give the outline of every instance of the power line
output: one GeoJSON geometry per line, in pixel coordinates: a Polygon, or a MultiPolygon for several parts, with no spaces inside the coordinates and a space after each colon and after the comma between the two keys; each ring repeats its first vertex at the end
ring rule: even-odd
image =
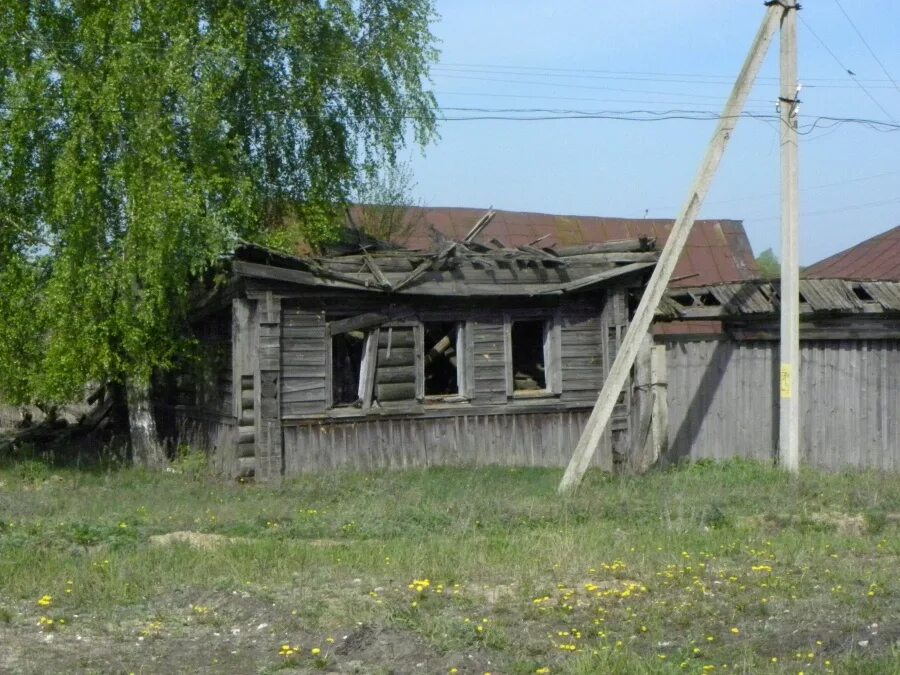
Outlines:
{"type": "MultiPolygon", "coordinates": [[[[669,73],[661,71],[623,71],[615,70],[524,65],[446,62],[437,62],[430,69],[461,73],[477,73],[522,76],[557,77],[569,78],[677,83],[719,86],[732,84],[733,78],[729,75],[693,73],[669,73]]],[[[147,51],[164,52],[179,48],[192,46],[190,40],[184,40],[168,45],[161,45],[156,41],[136,39],[132,41],[106,44],[106,48],[116,50],[137,48],[147,51]]],[[[20,44],[29,43],[43,49],[64,46],[74,47],[83,46],[84,42],[73,40],[56,40],[30,35],[16,34],[20,44]]],[[[808,87],[831,88],[845,88],[846,85],[824,83],[835,82],[834,78],[807,77],[808,87]],[[824,84],[812,84],[820,81],[824,84]]],[[[360,62],[356,58],[347,56],[327,57],[319,55],[312,60],[316,63],[337,63],[360,62]]],[[[890,83],[892,88],[897,88],[897,83],[885,69],[888,79],[884,80],[878,79],[862,80],[871,84],[890,83]]],[[[757,81],[765,86],[777,86],[778,77],[758,77],[757,81]]],[[[206,36],[199,36],[200,42],[206,36]]]]}
{"type": "MultiPolygon", "coordinates": [[[[829,215],[893,204],[900,203],[900,197],[896,197],[890,199],[844,206],[831,209],[825,209],[813,211],[805,211],[801,212],[801,216],[806,216],[829,215]]],[[[761,216],[759,217],[751,216],[743,218],[746,220],[752,220],[758,222],[766,222],[779,220],[780,216],[761,216]]]]}
{"type": "MultiPolygon", "coordinates": [[[[435,67],[458,69],[501,69],[496,72],[507,72],[521,70],[536,74],[540,71],[551,73],[597,73],[598,79],[624,79],[617,76],[646,76],[646,81],[667,81],[678,82],[682,80],[670,78],[697,78],[720,81],[708,82],[695,82],[699,84],[719,84],[732,85],[734,79],[732,75],[697,74],[683,73],[669,73],[658,71],[627,71],[578,68],[548,67],[543,66],[466,63],[440,62],[435,67]]],[[[828,78],[810,77],[803,80],[811,82],[837,82],[836,78],[828,78]]],[[[778,82],[780,78],[759,76],[755,79],[759,82],[778,82]]],[[[863,81],[873,83],[886,82],[890,80],[872,79],[863,81]]]]}
{"type": "MultiPolygon", "coordinates": [[[[591,97],[559,96],[540,94],[518,94],[491,92],[435,91],[436,96],[463,96],[493,98],[510,98],[536,100],[593,102],[640,103],[651,103],[659,105],[680,105],[685,101],[650,101],[637,99],[624,99],[604,97],[603,98],[591,97]]],[[[721,102],[700,102],[692,100],[688,101],[694,106],[710,107],[716,110],[721,110],[721,102]]],[[[764,106],[753,106],[752,108],[762,111],[771,109],[771,104],[764,106]]]]}
{"type": "Polygon", "coordinates": [[[874,51],[868,42],[864,37],[843,6],[840,0],[834,0],[836,4],[848,22],[856,33],[871,55],[881,68],[884,73],[894,86],[894,87],[900,93],[900,87],[888,71],[884,64],[874,51]]]}
{"type": "Polygon", "coordinates": [[[834,52],[828,46],[821,37],[817,34],[803,17],[801,13],[797,15],[804,26],[826,51],[832,57],[842,70],[844,70],[851,79],[891,121],[896,121],[891,114],[857,78],[854,72],[844,64],[834,52]]]}
{"type": "MultiPolygon", "coordinates": [[[[682,95],[688,98],[703,98],[724,101],[726,97],[707,94],[699,94],[664,91],[614,88],[581,84],[552,82],[529,80],[512,80],[504,78],[497,78],[451,74],[440,74],[439,77],[457,79],[512,84],[519,84],[580,89],[656,95],[675,96],[682,95]]],[[[765,101],[761,99],[749,99],[757,103],[771,103],[771,101],[765,101]]]]}
{"type": "MultiPolygon", "coordinates": [[[[872,175],[864,176],[803,187],[801,191],[805,193],[816,190],[830,188],[882,178],[888,176],[900,174],[900,170],[895,170],[872,175]]],[[[753,200],[768,197],[779,196],[781,192],[775,191],[743,196],[731,199],[719,200],[708,202],[704,202],[704,206],[713,206],[738,203],[744,201],[753,200]]],[[[659,206],[649,207],[648,211],[667,211],[678,207],[671,205],[666,206],[659,206]]]]}
{"type": "MultiPolygon", "coordinates": [[[[684,109],[652,110],[643,109],[629,110],[581,110],[538,108],[437,107],[436,112],[465,113],[461,115],[443,116],[443,121],[508,121],[527,122],[557,120],[611,120],[637,122],[653,122],[679,120],[696,121],[716,121],[726,118],[720,114],[706,110],[684,109]]],[[[799,116],[809,121],[802,126],[801,134],[809,134],[817,128],[831,128],[848,124],[861,125],[878,132],[887,133],[900,130],[900,123],[858,118],[823,116],[799,116]]],[[[66,110],[37,106],[0,105],[0,112],[22,111],[37,112],[46,112],[57,115],[64,115],[66,110]]],[[[754,119],[767,122],[781,119],[777,114],[745,111],[735,117],[754,119]]],[[[92,108],[89,113],[110,113],[134,117],[134,111],[111,108],[92,108]]],[[[328,117],[326,113],[312,115],[308,114],[293,115],[297,119],[320,119],[328,117]]],[[[358,116],[362,119],[387,119],[389,115],[358,116]]],[[[402,118],[410,120],[422,119],[421,115],[403,114],[402,118]]]]}

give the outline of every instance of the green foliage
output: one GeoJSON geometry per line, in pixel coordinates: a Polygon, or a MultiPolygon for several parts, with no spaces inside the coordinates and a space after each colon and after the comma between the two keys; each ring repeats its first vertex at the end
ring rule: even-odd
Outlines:
{"type": "Polygon", "coordinates": [[[779,278],[781,273],[781,264],[770,247],[758,255],[756,259],[762,278],[770,279],[779,278]]]}
{"type": "MultiPolygon", "coordinates": [[[[0,394],[11,401],[62,400],[77,396],[86,381],[148,377],[152,370],[169,366],[185,346],[180,338],[189,301],[186,289],[241,238],[257,238],[297,210],[303,213],[326,214],[345,201],[361,178],[383,165],[391,166],[407,137],[424,145],[435,131],[434,96],[425,88],[429,64],[435,60],[432,0],[223,0],[92,3],[24,0],[3,4],[0,15],[0,283],[0,394]]],[[[314,246],[336,235],[334,218],[300,218],[302,234],[314,246]]]]}

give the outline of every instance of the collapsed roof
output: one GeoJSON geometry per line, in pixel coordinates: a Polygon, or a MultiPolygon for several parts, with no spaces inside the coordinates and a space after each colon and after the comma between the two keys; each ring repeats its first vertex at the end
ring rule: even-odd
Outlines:
{"type": "Polygon", "coordinates": [[[633,275],[650,272],[660,256],[654,240],[647,238],[613,241],[597,244],[555,247],[543,245],[542,238],[511,248],[496,240],[486,245],[473,241],[490,220],[490,212],[479,220],[462,241],[447,241],[436,250],[427,252],[373,246],[342,255],[320,257],[287,255],[252,243],[243,242],[235,252],[232,262],[233,272],[241,277],[314,287],[406,295],[517,296],[559,295],[588,290],[633,275]]]}

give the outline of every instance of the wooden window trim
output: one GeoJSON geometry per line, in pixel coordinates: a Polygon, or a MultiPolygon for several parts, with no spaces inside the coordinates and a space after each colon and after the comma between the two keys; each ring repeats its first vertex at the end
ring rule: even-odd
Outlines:
{"type": "Polygon", "coordinates": [[[561,333],[561,319],[559,309],[547,312],[504,313],[504,360],[506,373],[506,390],[508,399],[513,400],[548,398],[558,398],[562,392],[561,333]],[[545,387],[541,389],[516,391],[514,387],[514,376],[512,338],[512,324],[518,321],[542,321],[544,325],[543,332],[543,348],[545,375],[545,387]]]}
{"type": "Polygon", "coordinates": [[[424,324],[436,321],[426,318],[418,323],[419,334],[416,343],[417,377],[417,392],[419,400],[430,406],[449,404],[454,405],[470,403],[472,399],[471,391],[474,377],[469,371],[469,364],[473,360],[469,350],[474,348],[473,342],[470,338],[471,334],[470,322],[462,319],[449,321],[456,325],[457,381],[457,393],[441,395],[425,395],[425,378],[424,365],[425,359],[424,336],[424,324]]]}

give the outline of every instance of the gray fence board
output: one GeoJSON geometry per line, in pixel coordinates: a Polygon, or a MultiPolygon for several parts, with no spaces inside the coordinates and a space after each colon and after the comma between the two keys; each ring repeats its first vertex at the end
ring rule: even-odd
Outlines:
{"type": "MultiPolygon", "coordinates": [[[[673,342],[667,343],[669,426],[670,447],[665,460],[741,457],[775,461],[778,438],[778,345],[773,341],[709,341],[673,342]]],[[[900,461],[900,340],[808,340],[801,343],[801,457],[806,464],[824,469],[863,468],[898,470],[900,461]]]]}

